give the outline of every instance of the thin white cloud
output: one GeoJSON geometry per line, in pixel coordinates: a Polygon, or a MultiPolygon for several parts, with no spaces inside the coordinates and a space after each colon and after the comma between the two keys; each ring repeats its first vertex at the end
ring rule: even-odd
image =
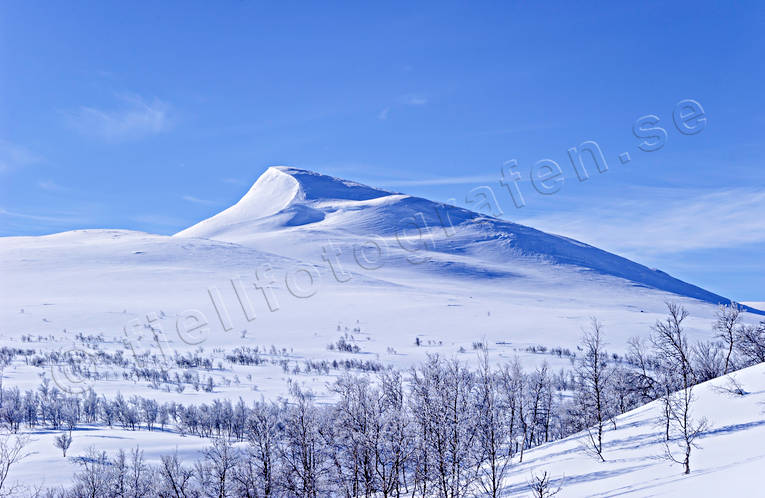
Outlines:
{"type": "Polygon", "coordinates": [[[51,180],[38,181],[38,187],[43,190],[51,192],[60,192],[65,191],[68,189],[62,186],[51,180]]]}
{"type": "Polygon", "coordinates": [[[5,217],[12,218],[57,224],[87,223],[89,219],[77,216],[58,216],[40,215],[25,213],[14,211],[9,211],[3,208],[0,208],[0,216],[5,217]]]}
{"type": "Polygon", "coordinates": [[[469,133],[469,135],[482,136],[509,135],[524,134],[554,129],[559,127],[559,125],[555,123],[536,124],[530,123],[525,124],[520,124],[515,127],[502,128],[486,130],[482,130],[469,133]]]}
{"type": "Polygon", "coordinates": [[[199,198],[189,195],[184,195],[183,194],[182,199],[192,203],[203,205],[207,205],[211,206],[219,204],[218,203],[214,201],[199,198]]]}
{"type": "Polygon", "coordinates": [[[426,179],[404,180],[380,181],[378,183],[383,186],[397,187],[408,186],[427,186],[450,185],[456,185],[495,182],[499,180],[497,175],[486,175],[482,176],[470,176],[448,177],[426,179]]]}
{"type": "Polygon", "coordinates": [[[41,162],[42,158],[28,149],[10,142],[6,140],[0,139],[0,172],[5,172],[14,169],[41,162]]]}
{"type": "Polygon", "coordinates": [[[399,97],[394,101],[393,105],[386,106],[378,112],[377,117],[380,120],[387,120],[392,110],[395,107],[403,107],[407,106],[412,107],[419,107],[427,105],[429,101],[426,97],[414,94],[407,94],[399,97]]]}
{"type": "Polygon", "coordinates": [[[67,114],[69,124],[76,130],[85,135],[99,138],[109,141],[117,141],[132,140],[162,133],[170,129],[169,105],[158,99],[148,101],[140,96],[131,94],[118,95],[121,105],[114,109],[102,109],[84,106],[73,112],[67,114]]]}
{"type": "Polygon", "coordinates": [[[734,188],[709,192],[690,192],[679,190],[657,189],[640,195],[640,200],[618,201],[601,206],[532,217],[515,221],[546,231],[571,237],[607,250],[636,255],[681,253],[689,250],[727,248],[750,244],[765,243],[765,189],[743,188],[734,188]]]}
{"type": "Polygon", "coordinates": [[[428,99],[423,96],[411,94],[402,97],[401,102],[406,105],[413,106],[423,106],[428,103],[428,99]]]}

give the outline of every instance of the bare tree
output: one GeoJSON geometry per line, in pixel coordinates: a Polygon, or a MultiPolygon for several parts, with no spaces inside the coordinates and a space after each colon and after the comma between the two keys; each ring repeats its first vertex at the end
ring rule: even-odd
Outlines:
{"type": "Polygon", "coordinates": [[[742,325],[737,330],[737,334],[736,347],[740,354],[746,358],[749,364],[753,364],[765,362],[765,320],[757,325],[742,325]]]}
{"type": "Polygon", "coordinates": [[[694,357],[694,363],[693,368],[698,382],[704,382],[718,377],[724,375],[726,358],[725,352],[721,350],[717,343],[713,341],[698,341],[693,349],[694,357]]]}
{"type": "Polygon", "coordinates": [[[527,385],[525,389],[525,399],[519,412],[521,417],[527,446],[539,445],[549,440],[550,417],[553,409],[552,402],[552,386],[547,363],[544,361],[543,365],[525,377],[527,385]]]}
{"type": "Polygon", "coordinates": [[[611,393],[609,396],[609,402],[615,403],[615,408],[618,414],[623,414],[632,409],[640,404],[640,399],[633,383],[636,377],[631,369],[620,365],[612,368],[611,381],[611,393]]]}
{"type": "Polygon", "coordinates": [[[532,492],[532,496],[536,498],[548,498],[554,496],[560,492],[562,488],[561,486],[554,488],[551,482],[551,477],[546,470],[541,474],[532,474],[531,478],[528,483],[529,488],[532,492]]]}
{"type": "Polygon", "coordinates": [[[665,441],[665,454],[668,459],[684,466],[684,474],[690,474],[690,457],[692,448],[697,448],[696,439],[710,426],[705,418],[695,419],[692,414],[692,405],[694,400],[693,387],[689,386],[669,395],[667,400],[670,428],[670,438],[665,441]],[[673,450],[673,446],[679,447],[681,456],[677,456],[673,450]]]}
{"type": "Polygon", "coordinates": [[[144,462],[143,451],[136,447],[130,453],[127,472],[125,478],[127,485],[127,491],[124,495],[128,498],[142,498],[151,495],[152,490],[155,489],[151,480],[152,472],[151,468],[144,462]]]}
{"type": "Polygon", "coordinates": [[[412,407],[418,434],[422,438],[423,464],[427,469],[421,476],[420,489],[422,495],[436,494],[446,498],[457,498],[465,495],[475,479],[475,457],[476,429],[471,408],[473,401],[474,375],[456,360],[443,361],[436,355],[430,355],[424,365],[412,371],[412,407]]]}
{"type": "Polygon", "coordinates": [[[654,372],[654,363],[648,351],[646,341],[638,337],[633,337],[628,340],[628,351],[626,357],[627,361],[637,369],[631,371],[632,375],[631,382],[634,392],[639,399],[639,403],[646,403],[657,399],[660,395],[660,387],[654,372]]]}
{"type": "Polygon", "coordinates": [[[657,321],[651,338],[661,369],[665,393],[663,399],[663,417],[665,425],[665,441],[666,457],[670,460],[683,465],[686,474],[690,473],[690,457],[692,448],[696,447],[695,441],[708,425],[705,419],[696,420],[692,415],[693,387],[696,383],[696,377],[692,365],[693,361],[691,349],[682,324],[689,314],[681,305],[667,302],[668,316],[662,321],[657,321]],[[679,457],[673,452],[673,446],[680,446],[683,455],[679,457]]]}
{"type": "Polygon", "coordinates": [[[736,377],[732,374],[731,374],[724,379],[726,380],[725,384],[718,385],[712,388],[721,393],[733,396],[745,396],[748,394],[736,377]]]}
{"type": "Polygon", "coordinates": [[[64,432],[58,436],[54,440],[54,446],[62,450],[63,455],[64,459],[66,457],[66,453],[72,442],[72,437],[71,433],[64,432]]]}
{"type": "Polygon", "coordinates": [[[581,343],[583,354],[577,369],[578,389],[577,399],[580,406],[586,427],[587,439],[586,445],[587,449],[596,455],[601,461],[605,461],[603,454],[603,434],[606,423],[613,418],[614,414],[608,399],[612,372],[608,364],[608,358],[604,348],[602,325],[594,316],[591,320],[590,330],[585,331],[581,343]]]}
{"type": "Polygon", "coordinates": [[[284,424],[285,429],[284,434],[285,440],[282,449],[281,460],[284,464],[284,478],[282,484],[289,495],[298,496],[306,498],[316,498],[323,494],[326,466],[325,453],[320,430],[322,421],[320,412],[312,402],[313,394],[303,391],[294,383],[291,392],[295,403],[287,408],[284,424]]]}
{"type": "Polygon", "coordinates": [[[717,333],[716,337],[720,339],[724,345],[726,351],[725,356],[723,374],[727,374],[733,369],[732,360],[735,345],[736,331],[741,319],[742,309],[737,303],[732,302],[728,305],[721,305],[718,309],[713,327],[717,333]]]}
{"type": "Polygon", "coordinates": [[[695,384],[694,373],[691,360],[691,351],[682,323],[688,316],[687,310],[682,306],[671,302],[666,303],[668,315],[664,320],[657,321],[653,328],[651,339],[656,357],[662,368],[680,381],[680,387],[685,388],[695,384]]]}
{"type": "Polygon", "coordinates": [[[508,412],[502,402],[502,398],[499,391],[499,376],[491,368],[489,360],[489,354],[484,341],[481,353],[481,361],[477,381],[477,404],[474,416],[476,417],[479,458],[478,465],[478,482],[486,496],[497,498],[501,493],[502,483],[511,460],[510,455],[511,451],[512,439],[508,417],[513,415],[508,412]]]}
{"type": "Polygon", "coordinates": [[[371,449],[376,486],[383,497],[400,496],[406,481],[405,474],[409,458],[413,450],[412,442],[411,421],[407,408],[401,372],[392,372],[383,372],[380,376],[381,389],[376,394],[373,405],[372,425],[368,444],[371,449]]]}
{"type": "Polygon", "coordinates": [[[112,472],[112,481],[109,486],[112,493],[121,498],[128,495],[128,480],[129,466],[127,456],[123,448],[121,448],[115,458],[109,462],[112,472]]]}
{"type": "Polygon", "coordinates": [[[29,437],[25,435],[21,436],[7,435],[0,435],[0,496],[12,496],[17,490],[17,486],[8,484],[8,476],[12,467],[32,453],[25,450],[30,441],[29,437]]]}
{"type": "Polygon", "coordinates": [[[192,489],[192,479],[194,475],[193,470],[184,466],[176,451],[173,455],[165,456],[161,456],[161,462],[158,473],[159,479],[160,496],[174,498],[189,498],[195,495],[192,489]]]}
{"type": "Polygon", "coordinates": [[[203,495],[212,498],[224,498],[231,496],[235,481],[233,477],[235,467],[237,463],[237,453],[227,438],[223,437],[214,440],[212,445],[203,451],[203,460],[196,464],[196,473],[203,495]]]}
{"type": "Polygon", "coordinates": [[[522,444],[518,447],[514,447],[515,441],[520,440],[525,441],[525,435],[519,436],[521,430],[521,426],[519,414],[523,405],[522,400],[523,387],[525,383],[525,375],[519,361],[518,357],[515,357],[512,363],[504,365],[500,372],[501,402],[504,410],[507,423],[508,436],[510,440],[510,457],[517,451],[522,451],[522,444]]]}
{"type": "Polygon", "coordinates": [[[346,374],[339,379],[332,389],[340,396],[332,415],[336,423],[329,426],[323,434],[330,452],[334,474],[333,479],[347,496],[368,496],[376,492],[376,483],[373,458],[375,442],[375,399],[380,396],[367,379],[346,374]]]}
{"type": "Polygon", "coordinates": [[[658,320],[652,329],[651,341],[657,366],[659,382],[663,405],[663,415],[665,427],[665,440],[669,440],[671,426],[671,394],[678,389],[689,389],[695,382],[695,378],[690,357],[691,350],[682,324],[688,315],[687,309],[673,302],[666,302],[668,316],[663,320],[658,320]]]}
{"type": "Polygon", "coordinates": [[[246,458],[242,459],[245,466],[240,466],[234,478],[239,482],[240,489],[249,489],[253,496],[270,497],[274,492],[274,478],[278,455],[280,412],[278,406],[271,403],[259,402],[254,405],[248,417],[246,424],[246,430],[249,446],[246,458]]]}
{"type": "Polygon", "coordinates": [[[89,448],[86,456],[78,461],[81,468],[79,472],[74,476],[75,480],[75,496],[81,496],[93,498],[97,498],[109,495],[109,490],[112,476],[110,470],[110,462],[105,452],[98,452],[94,447],[89,448]]]}

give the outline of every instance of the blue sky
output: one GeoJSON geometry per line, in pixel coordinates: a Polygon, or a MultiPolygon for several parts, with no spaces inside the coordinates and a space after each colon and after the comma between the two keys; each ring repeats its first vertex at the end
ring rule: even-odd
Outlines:
{"type": "Polygon", "coordinates": [[[591,4],[427,3],[386,5],[231,2],[126,3],[122,2],[17,2],[0,5],[0,235],[35,235],[88,227],[115,227],[170,234],[207,217],[234,203],[269,165],[287,164],[466,206],[471,188],[490,186],[505,217],[592,243],[735,299],[765,300],[764,70],[762,61],[765,8],[756,2],[591,4]],[[590,167],[590,179],[579,183],[565,151],[589,139],[599,143],[610,168],[602,174],[590,167]],[[640,151],[631,127],[638,117],[654,113],[668,135],[663,149],[649,153],[640,151]],[[702,104],[707,121],[702,133],[683,135],[672,124],[674,106],[685,98],[702,104]],[[560,164],[564,179],[555,195],[539,195],[528,180],[533,164],[549,158],[560,164]],[[502,164],[517,159],[526,206],[517,209],[499,181],[502,164]],[[632,160],[624,166],[616,158],[628,151],[632,160]]]}

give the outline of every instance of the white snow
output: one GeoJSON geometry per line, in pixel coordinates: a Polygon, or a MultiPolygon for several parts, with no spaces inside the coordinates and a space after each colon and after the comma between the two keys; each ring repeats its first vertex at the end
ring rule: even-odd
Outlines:
{"type": "MultiPolygon", "coordinates": [[[[727,376],[695,387],[696,404],[693,409],[694,417],[707,417],[710,426],[691,455],[691,475],[684,475],[682,467],[663,459],[664,446],[659,418],[660,408],[657,401],[617,417],[615,430],[609,426],[604,435],[605,464],[589,455],[582,447],[583,434],[579,434],[526,451],[521,464],[515,456],[505,483],[506,496],[529,496],[528,483],[533,473],[550,472],[554,486],[562,486],[561,497],[613,497],[684,496],[695,497],[756,496],[753,488],[765,461],[765,363],[734,373],[734,377],[747,394],[739,397],[723,389],[729,387],[727,376]]],[[[161,455],[176,451],[188,461],[198,457],[205,441],[195,436],[183,436],[167,431],[134,431],[84,426],[73,432],[73,441],[66,460],[52,447],[57,431],[40,431],[32,434],[34,454],[13,470],[12,478],[20,482],[50,485],[68,482],[77,465],[73,456],[83,455],[92,445],[113,455],[120,449],[143,448],[147,462],[157,463],[161,455]]]]}
{"type": "MultiPolygon", "coordinates": [[[[689,332],[692,339],[708,338],[718,296],[587,245],[460,209],[291,168],[269,168],[237,205],[172,237],[122,230],[81,230],[40,237],[0,237],[0,335],[5,343],[19,345],[22,333],[46,338],[35,347],[65,348],[73,346],[75,333],[101,334],[117,348],[126,326],[137,321],[163,329],[170,351],[256,346],[286,348],[292,360],[338,357],[326,348],[348,329],[361,328],[354,336],[366,358],[405,368],[432,352],[453,355],[480,339],[494,345],[500,358],[510,358],[532,344],[573,348],[590,316],[596,315],[605,324],[611,350],[620,351],[630,336],[643,335],[664,312],[665,300],[681,301],[690,311],[689,332]],[[190,310],[200,311],[208,323],[200,344],[186,344],[176,332],[178,321],[190,310]],[[303,225],[284,221],[287,213],[322,213],[303,225]],[[431,232],[421,239],[416,223],[425,219],[431,232]],[[439,218],[447,212],[453,224],[444,230],[439,218]],[[257,269],[261,286],[271,285],[271,293],[255,287],[257,269]],[[231,329],[224,330],[221,314],[227,315],[231,329]],[[237,294],[231,280],[242,282],[237,294]],[[215,307],[210,293],[221,296],[215,307]],[[425,347],[413,345],[418,335],[425,347]]],[[[268,395],[284,394],[287,385],[279,378],[253,382],[268,395]]],[[[529,361],[542,361],[532,354],[529,361]]]]}
{"type": "Polygon", "coordinates": [[[732,374],[748,394],[738,396],[725,391],[729,381],[726,376],[695,387],[696,403],[693,408],[693,417],[706,417],[711,425],[691,453],[691,473],[684,476],[682,467],[663,458],[665,446],[659,417],[661,408],[657,401],[618,417],[616,430],[609,427],[605,434],[604,450],[605,464],[590,456],[582,448],[583,434],[578,434],[525,452],[522,464],[514,463],[507,482],[508,496],[529,496],[527,484],[532,474],[547,471],[553,476],[553,487],[562,486],[560,497],[642,497],[655,496],[678,497],[762,496],[756,487],[761,479],[760,473],[765,466],[765,363],[732,374]]]}
{"type": "Polygon", "coordinates": [[[741,304],[760,310],[764,310],[765,308],[765,301],[743,301],[741,304]]]}
{"type": "MultiPolygon", "coordinates": [[[[164,331],[166,353],[200,351],[217,362],[235,346],[261,347],[261,352],[275,346],[291,362],[352,357],[406,368],[434,352],[472,362],[471,343],[485,340],[498,361],[519,355],[528,369],[546,360],[553,369],[569,368],[569,360],[523,352],[529,344],[574,348],[583,327],[594,314],[605,324],[610,351],[621,351],[630,336],[643,335],[664,312],[664,301],[679,301],[691,311],[687,330],[691,340],[709,338],[716,305],[722,297],[592,246],[451,206],[291,168],[270,168],[236,205],[171,237],[124,230],[80,230],[39,237],[0,237],[0,344],[49,350],[82,348],[75,334],[103,335],[102,350],[121,350],[126,328],[135,323],[164,331]],[[176,329],[190,311],[199,312],[207,323],[197,341],[184,341],[176,329]],[[348,332],[362,351],[356,354],[328,351],[327,346],[348,332]],[[21,336],[32,336],[32,343],[22,342],[21,336]],[[211,296],[221,296],[216,306],[211,296]]],[[[658,449],[646,440],[652,432],[646,408],[627,415],[611,434],[614,459],[601,466],[576,453],[576,441],[568,440],[529,452],[527,462],[515,472],[511,489],[524,483],[532,466],[549,467],[555,476],[566,475],[566,496],[592,493],[595,477],[613,487],[642,496],[673,487],[681,478],[677,468],[649,459],[658,449]],[[660,487],[626,488],[655,483],[660,487]]],[[[324,401],[335,374],[286,374],[274,365],[248,367],[227,365],[212,372],[217,386],[214,393],[156,391],[144,383],[126,383],[113,377],[88,383],[109,397],[119,392],[193,403],[219,398],[272,399],[286,394],[288,376],[313,387],[324,401]]],[[[710,487],[722,469],[740,459],[744,470],[758,464],[759,450],[741,450],[738,439],[764,442],[762,428],[757,424],[705,437],[695,473],[689,479],[710,487]]],[[[201,447],[200,439],[171,434],[82,428],[76,432],[70,455],[76,455],[93,443],[106,450],[142,445],[151,459],[175,449],[192,452],[201,447]]],[[[735,400],[710,392],[706,399],[717,427],[753,423],[765,392],[762,368],[741,375],[752,395],[735,400]]],[[[53,449],[52,434],[35,434],[37,454],[15,472],[19,480],[37,479],[42,468],[47,485],[68,478],[74,467],[53,449]]],[[[3,385],[31,389],[39,383],[40,368],[14,363],[4,371],[3,385]]],[[[160,352],[145,333],[133,347],[160,352]]]]}
{"type": "Polygon", "coordinates": [[[307,171],[284,167],[271,167],[236,205],[179,233],[175,237],[200,237],[231,242],[320,264],[328,240],[342,251],[340,260],[355,267],[354,248],[364,244],[376,254],[382,246],[387,254],[385,267],[380,269],[390,279],[403,265],[406,278],[424,273],[448,278],[461,277],[483,281],[494,278],[528,278],[536,280],[558,272],[561,265],[601,275],[628,280],[627,285],[646,286],[712,303],[727,302],[723,297],[678,280],[658,270],[654,270],[580,242],[455,207],[405,195],[392,193],[307,171]],[[426,262],[416,265],[404,263],[413,260],[426,262]]]}

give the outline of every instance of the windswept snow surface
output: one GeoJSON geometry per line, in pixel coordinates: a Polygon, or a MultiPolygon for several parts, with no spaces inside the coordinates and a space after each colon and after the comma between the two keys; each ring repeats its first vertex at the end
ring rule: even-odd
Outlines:
{"type": "Polygon", "coordinates": [[[505,490],[508,496],[529,496],[528,483],[532,474],[547,471],[553,476],[553,488],[561,487],[560,497],[702,497],[763,496],[762,471],[765,466],[765,363],[732,374],[747,394],[740,396],[727,391],[730,387],[728,377],[717,378],[694,388],[695,403],[691,415],[697,419],[706,418],[710,425],[691,454],[691,474],[683,475],[683,466],[664,460],[663,430],[659,421],[661,409],[660,402],[654,402],[617,417],[615,430],[609,426],[604,437],[604,463],[583,452],[584,433],[526,451],[523,463],[512,466],[505,490]]]}
{"type": "MultiPolygon", "coordinates": [[[[553,274],[562,265],[583,271],[627,280],[629,285],[649,287],[713,303],[728,302],[725,298],[674,278],[661,271],[649,268],[575,240],[542,232],[535,229],[429,200],[380,190],[308,171],[287,167],[272,167],[267,170],[236,205],[179,233],[176,237],[200,237],[237,243],[310,261],[320,261],[327,241],[334,242],[346,255],[344,261],[353,264],[354,247],[365,247],[377,254],[381,245],[390,252],[387,268],[380,269],[388,273],[413,260],[420,262],[415,269],[444,276],[474,278],[538,278],[537,271],[544,268],[553,274]]],[[[413,273],[414,268],[406,268],[407,275],[413,273]]]]}
{"type": "Polygon", "coordinates": [[[747,301],[740,303],[746,306],[760,310],[765,310],[765,301],[756,302],[754,301],[747,301]]]}
{"type": "MultiPolygon", "coordinates": [[[[569,359],[526,351],[531,344],[574,349],[591,315],[603,321],[610,351],[623,351],[628,337],[647,334],[651,325],[665,314],[665,301],[681,302],[690,312],[686,330],[692,341],[711,338],[711,324],[720,296],[586,244],[455,207],[292,168],[270,168],[236,205],[171,237],[124,230],[76,230],[42,237],[0,237],[0,345],[42,352],[76,350],[92,355],[99,352],[166,356],[198,354],[213,361],[215,368],[197,372],[216,381],[214,392],[151,387],[147,381],[124,380],[120,371],[85,380],[58,376],[58,365],[33,366],[18,359],[3,370],[3,387],[36,388],[44,375],[66,390],[91,387],[108,397],[133,394],[189,404],[241,398],[246,402],[285,396],[290,380],[313,388],[320,403],[332,399],[328,387],[343,370],[334,368],[328,373],[284,371],[276,362],[287,360],[290,369],[309,360],[351,360],[407,368],[433,353],[473,362],[472,343],[484,340],[499,363],[519,356],[528,370],[546,361],[553,371],[570,367],[569,359]],[[226,362],[225,355],[237,347],[258,348],[266,363],[253,367],[226,362]],[[360,350],[355,353],[328,349],[343,335],[360,350]]],[[[599,476],[625,487],[634,471],[642,483],[649,476],[670,489],[680,470],[649,460],[650,468],[629,459],[651,454],[630,450],[649,429],[639,412],[617,428],[614,454],[625,455],[601,467],[583,459],[566,441],[548,456],[561,464],[549,469],[557,476],[566,473],[566,493],[584,489],[599,476]]],[[[132,432],[86,427],[76,430],[70,455],[80,455],[92,444],[109,451],[141,444],[151,459],[174,450],[193,453],[205,442],[171,433],[132,432]]],[[[15,469],[13,478],[28,482],[67,483],[75,466],[53,450],[52,433],[37,433],[31,462],[15,469]]],[[[714,421],[717,427],[750,423],[765,388],[751,369],[751,396],[730,400],[708,395],[709,403],[733,406],[714,421]]],[[[708,436],[710,446],[744,434],[762,436],[757,424],[708,436]]],[[[518,492],[530,468],[521,467],[509,489],[518,492]]],[[[528,466],[540,460],[547,447],[528,453],[528,466]]],[[[698,476],[713,467],[700,457],[698,476]]]]}
{"type": "Polygon", "coordinates": [[[606,325],[612,350],[621,350],[629,336],[643,335],[664,312],[664,301],[678,301],[689,307],[691,339],[708,338],[716,303],[726,301],[723,297],[580,242],[428,200],[389,192],[295,168],[269,168],[236,205],[171,237],[124,230],[81,230],[39,237],[0,237],[0,338],[19,344],[21,334],[43,337],[40,347],[61,348],[73,343],[75,333],[100,334],[112,341],[125,337],[125,327],[136,321],[165,332],[169,351],[253,346],[286,348],[295,361],[316,357],[333,358],[326,346],[349,330],[367,358],[396,366],[408,366],[434,351],[451,356],[479,339],[497,345],[499,357],[512,357],[530,344],[573,347],[590,316],[597,316],[606,325]],[[190,311],[198,312],[206,326],[199,328],[200,341],[183,341],[176,332],[190,311]],[[424,347],[413,346],[417,336],[424,347]]]}
{"type": "MultiPolygon", "coordinates": [[[[49,351],[76,347],[76,334],[103,335],[107,348],[118,349],[135,324],[163,332],[166,353],[205,350],[221,362],[225,350],[241,346],[280,350],[294,363],[314,358],[331,360],[350,356],[327,348],[347,332],[361,350],[353,358],[406,368],[432,352],[473,361],[472,342],[485,340],[502,360],[521,354],[530,345],[574,347],[591,315],[604,322],[611,351],[622,350],[630,336],[646,334],[653,323],[665,313],[664,301],[681,301],[689,310],[688,331],[692,339],[708,339],[716,303],[726,301],[722,297],[620,257],[582,243],[462,209],[293,168],[268,168],[238,204],[172,237],[122,230],[81,230],[45,236],[0,238],[0,336],[5,344],[21,346],[21,336],[33,337],[34,347],[49,351]],[[197,337],[190,341],[179,332],[191,312],[196,313],[197,337]]],[[[287,392],[286,375],[272,372],[223,391],[227,395],[252,397],[252,388],[269,398],[287,392]]],[[[567,360],[528,354],[529,367],[546,360],[556,368],[568,365],[567,360]]],[[[159,352],[156,345],[146,341],[147,333],[138,335],[137,350],[159,352]]],[[[325,391],[327,379],[309,377],[301,380],[325,391]]],[[[101,381],[97,388],[116,393],[114,382],[101,381]]],[[[17,382],[35,378],[31,371],[17,382]]]]}

